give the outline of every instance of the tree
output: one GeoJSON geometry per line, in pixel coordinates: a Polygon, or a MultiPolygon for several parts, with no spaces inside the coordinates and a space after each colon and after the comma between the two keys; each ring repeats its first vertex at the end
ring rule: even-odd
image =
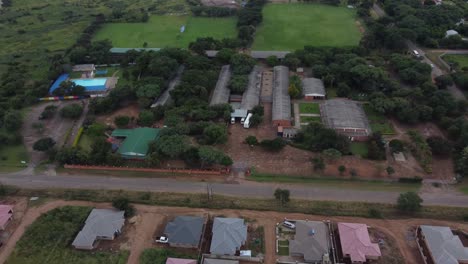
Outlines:
{"type": "Polygon", "coordinates": [[[186,136],[174,134],[175,135],[167,135],[161,136],[159,140],[155,143],[155,148],[160,154],[164,156],[168,156],[170,158],[176,158],[180,157],[183,153],[187,151],[189,148],[188,140],[186,136]]]}
{"type": "Polygon", "coordinates": [[[126,116],[118,116],[114,118],[114,122],[117,127],[119,128],[123,128],[127,127],[130,121],[130,117],[126,116]]]}
{"type": "Polygon", "coordinates": [[[267,62],[268,66],[273,67],[277,66],[279,63],[278,58],[276,56],[272,55],[266,58],[266,64],[267,62]]]}
{"type": "Polygon", "coordinates": [[[135,211],[135,209],[130,203],[129,199],[124,197],[118,197],[120,198],[115,198],[112,202],[112,206],[116,209],[118,210],[125,211],[125,215],[126,217],[130,217],[134,215],[135,211]]]}
{"type": "Polygon", "coordinates": [[[248,136],[245,140],[245,141],[248,145],[253,146],[258,144],[258,141],[256,137],[251,135],[252,136],[248,136]]]}
{"type": "Polygon", "coordinates": [[[140,112],[138,122],[141,126],[145,126],[149,127],[153,125],[154,119],[154,115],[152,111],[148,110],[144,110],[140,112]]]}
{"type": "Polygon", "coordinates": [[[397,201],[397,207],[400,211],[409,213],[413,213],[419,211],[422,207],[421,203],[422,204],[423,200],[417,193],[413,192],[411,192],[401,193],[397,201]]]}
{"type": "Polygon", "coordinates": [[[404,144],[401,140],[395,139],[394,139],[389,142],[389,146],[394,153],[396,152],[400,152],[404,151],[404,144]]]}
{"type": "Polygon", "coordinates": [[[51,138],[49,137],[45,137],[47,138],[42,138],[38,140],[34,143],[33,148],[34,150],[44,152],[49,150],[55,145],[55,141],[51,138]]]}
{"type": "Polygon", "coordinates": [[[300,97],[301,93],[301,91],[293,84],[291,84],[288,89],[288,93],[291,98],[296,98],[300,97]]]}
{"type": "Polygon", "coordinates": [[[451,142],[441,137],[437,136],[433,136],[426,139],[426,140],[428,144],[431,149],[431,151],[434,155],[443,156],[449,156],[453,150],[451,142]]]}
{"type": "Polygon", "coordinates": [[[386,169],[387,174],[390,176],[395,173],[395,171],[393,167],[390,166],[389,165],[386,169]]]}
{"type": "Polygon", "coordinates": [[[232,92],[241,94],[246,90],[248,83],[248,76],[246,75],[234,75],[229,82],[229,87],[232,92]]]}
{"type": "Polygon", "coordinates": [[[222,152],[212,147],[205,146],[201,146],[198,150],[198,154],[201,162],[201,166],[203,167],[206,165],[220,164],[226,166],[232,165],[232,159],[228,156],[226,155],[222,152]]]}
{"type": "Polygon", "coordinates": [[[101,137],[105,136],[104,132],[105,134],[106,127],[104,124],[98,123],[94,123],[90,125],[89,125],[86,131],[87,135],[91,136],[92,137],[101,137]]]}
{"type": "Polygon", "coordinates": [[[341,177],[346,170],[346,167],[344,165],[340,165],[338,168],[338,170],[340,174],[341,177]]]}
{"type": "Polygon", "coordinates": [[[66,118],[75,119],[81,116],[81,115],[83,111],[83,107],[80,105],[75,103],[66,106],[61,109],[60,112],[61,117],[66,118]]]}
{"type": "Polygon", "coordinates": [[[453,85],[453,80],[451,76],[449,75],[443,75],[436,77],[435,80],[436,85],[440,88],[438,89],[445,89],[449,86],[453,85]]]}
{"type": "Polygon", "coordinates": [[[280,202],[282,206],[289,202],[290,200],[290,191],[286,189],[283,189],[277,188],[274,193],[274,198],[280,202]]]}
{"type": "Polygon", "coordinates": [[[16,131],[21,128],[22,122],[22,117],[20,112],[16,111],[10,111],[6,113],[5,114],[3,118],[3,125],[6,129],[7,130],[12,132],[16,131]]]}
{"type": "Polygon", "coordinates": [[[216,54],[216,58],[222,63],[224,64],[229,63],[232,57],[236,52],[232,49],[223,48],[216,54]]]}
{"type": "Polygon", "coordinates": [[[203,132],[203,143],[210,145],[218,144],[222,144],[226,142],[228,138],[227,135],[227,131],[225,127],[221,125],[213,124],[205,128],[203,132]]]}
{"type": "Polygon", "coordinates": [[[108,158],[111,153],[112,145],[104,138],[99,138],[94,141],[94,142],[91,148],[91,151],[89,155],[89,162],[93,164],[98,165],[106,164],[108,160],[108,158]]]}
{"type": "Polygon", "coordinates": [[[43,111],[40,116],[39,119],[48,119],[54,116],[55,112],[56,112],[58,107],[55,105],[48,105],[43,111]]]}

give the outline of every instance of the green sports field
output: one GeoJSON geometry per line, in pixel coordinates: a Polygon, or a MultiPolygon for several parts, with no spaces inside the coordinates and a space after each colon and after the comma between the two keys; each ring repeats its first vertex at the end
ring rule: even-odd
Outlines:
{"type": "Polygon", "coordinates": [[[150,20],[146,23],[110,23],[105,25],[96,34],[94,40],[110,39],[114,47],[129,48],[135,48],[142,47],[146,41],[148,47],[154,48],[175,47],[188,47],[189,43],[195,40],[199,37],[212,37],[216,39],[229,38],[235,38],[237,33],[236,26],[236,18],[211,18],[183,16],[151,16],[150,20]],[[185,32],[180,34],[180,28],[185,24],[185,32]]]}
{"type": "Polygon", "coordinates": [[[356,10],[343,7],[338,7],[316,4],[267,4],[263,10],[263,22],[258,28],[252,49],[257,50],[283,50],[290,51],[298,49],[302,49],[305,45],[316,46],[341,47],[346,46],[358,46],[361,36],[360,30],[356,23],[356,10]]]}

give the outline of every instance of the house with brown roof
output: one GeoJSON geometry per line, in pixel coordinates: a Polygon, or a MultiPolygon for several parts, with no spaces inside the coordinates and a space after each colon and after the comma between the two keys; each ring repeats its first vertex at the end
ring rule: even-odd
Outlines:
{"type": "Polygon", "coordinates": [[[354,264],[365,263],[371,260],[376,260],[381,256],[381,252],[378,243],[372,243],[369,235],[368,228],[367,224],[349,223],[338,223],[338,230],[343,257],[350,260],[350,262],[354,264]]]}
{"type": "Polygon", "coordinates": [[[0,230],[5,230],[6,227],[13,217],[13,206],[9,205],[0,205],[0,230]]]}

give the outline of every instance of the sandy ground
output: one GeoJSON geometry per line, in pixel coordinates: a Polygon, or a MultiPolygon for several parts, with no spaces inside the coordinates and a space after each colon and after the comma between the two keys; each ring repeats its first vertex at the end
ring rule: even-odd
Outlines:
{"type": "MultiPolygon", "coordinates": [[[[276,212],[265,212],[245,210],[213,210],[176,207],[165,207],[142,205],[135,205],[137,212],[136,222],[126,229],[126,241],[121,244],[120,248],[130,250],[129,264],[136,264],[144,249],[155,247],[152,241],[155,232],[166,222],[168,218],[177,215],[203,215],[233,217],[242,217],[254,221],[256,226],[264,226],[265,232],[265,263],[275,263],[276,257],[275,238],[274,226],[285,218],[301,220],[323,220],[328,219],[333,221],[346,222],[366,223],[371,229],[379,232],[396,244],[406,263],[417,264],[422,263],[412,234],[416,226],[421,224],[434,225],[445,225],[468,231],[468,223],[462,223],[425,219],[386,220],[348,217],[330,217],[301,214],[291,214],[276,212]]],[[[97,203],[78,201],[67,201],[58,200],[47,202],[41,206],[28,208],[20,223],[12,235],[0,250],[0,263],[4,263],[27,228],[42,214],[55,208],[68,205],[81,206],[92,206],[100,208],[110,208],[110,203],[97,203]]],[[[20,211],[28,203],[23,199],[18,199],[15,209],[20,211]]]]}
{"type": "Polygon", "coordinates": [[[132,103],[127,106],[119,108],[118,110],[114,111],[110,114],[100,115],[96,117],[96,121],[105,124],[109,126],[115,126],[114,121],[115,117],[120,116],[128,116],[132,118],[133,116],[134,120],[138,119],[140,109],[137,103],[132,103]]]}

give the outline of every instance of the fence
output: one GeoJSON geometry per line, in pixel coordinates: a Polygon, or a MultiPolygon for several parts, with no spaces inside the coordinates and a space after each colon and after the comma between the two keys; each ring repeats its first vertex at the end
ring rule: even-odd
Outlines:
{"type": "Polygon", "coordinates": [[[118,171],[122,171],[145,172],[173,173],[188,174],[193,174],[216,175],[222,175],[230,173],[230,169],[215,169],[211,170],[193,169],[179,169],[171,168],[167,169],[147,168],[120,167],[108,166],[99,166],[77,165],[73,165],[65,164],[63,168],[70,169],[95,170],[118,171]]]}

